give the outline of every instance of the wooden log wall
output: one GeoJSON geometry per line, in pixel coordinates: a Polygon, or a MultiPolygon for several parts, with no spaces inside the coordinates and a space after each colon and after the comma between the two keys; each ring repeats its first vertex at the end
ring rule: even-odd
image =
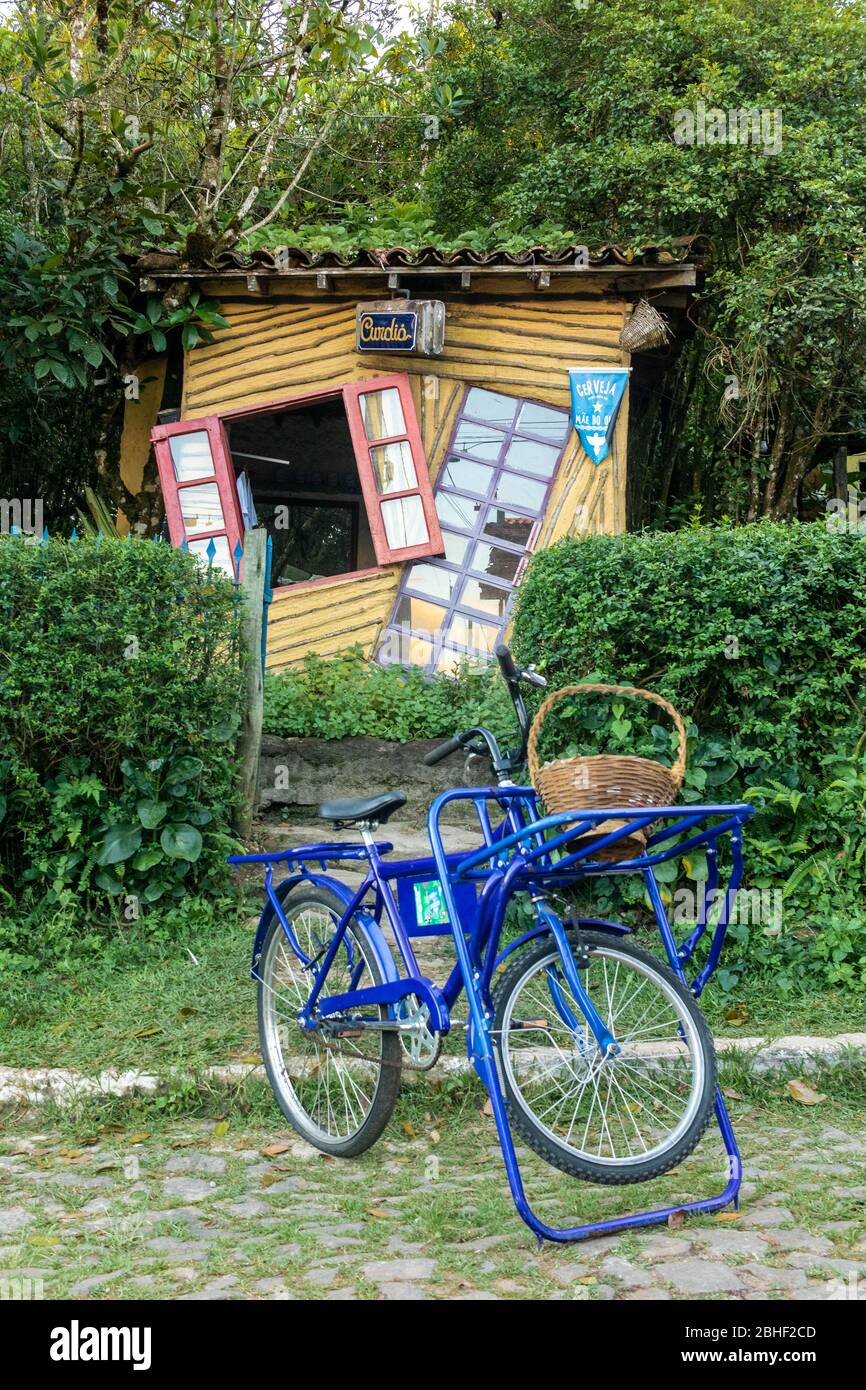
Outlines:
{"type": "MultiPolygon", "coordinates": [[[[629,365],[618,343],[629,304],[591,292],[578,276],[561,281],[545,293],[527,290],[525,281],[456,296],[430,288],[423,293],[446,302],[445,351],[439,359],[355,352],[355,312],[358,301],[387,297],[362,279],[341,281],[339,293],[311,290],[290,293],[280,288],[267,296],[239,295],[234,281],[216,281],[205,286],[232,327],[215,333],[215,343],[193,349],[185,361],[183,417],[188,419],[398,371],[409,372],[431,478],[436,478],[466,387],[476,385],[569,408],[568,367],[584,365],[629,365]]],[[[277,591],[270,609],[267,666],[273,671],[298,663],[310,650],[329,656],[358,643],[370,654],[393,606],[403,566],[392,566],[351,579],[338,578],[299,589],[277,591]]],[[[600,466],[589,460],[572,431],[557,476],[538,543],[546,547],[567,534],[621,531],[624,527],[628,394],[619,413],[610,454],[600,466]]]]}

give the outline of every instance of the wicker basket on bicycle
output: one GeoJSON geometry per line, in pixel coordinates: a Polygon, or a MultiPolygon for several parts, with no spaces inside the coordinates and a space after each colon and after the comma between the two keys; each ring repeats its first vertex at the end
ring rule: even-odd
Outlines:
{"type": "MultiPolygon", "coordinates": [[[[637,688],[598,684],[579,684],[565,687],[552,693],[541,705],[534,719],[528,741],[528,763],[531,783],[539,794],[549,814],[580,809],[639,809],[672,804],[677,800],[686,770],[687,738],[683,720],[673,705],[657,694],[637,688]],[[641,698],[657,705],[671,716],[679,738],[678,754],[672,767],[668,767],[652,759],[631,755],[589,755],[557,760],[541,765],[538,749],[539,736],[546,717],[556,703],[567,697],[592,693],[641,698]]],[[[652,826],[648,825],[619,839],[592,857],[606,862],[626,860],[643,854],[652,826]]],[[[575,839],[572,843],[596,841],[626,824],[625,820],[612,817],[575,839]]]]}

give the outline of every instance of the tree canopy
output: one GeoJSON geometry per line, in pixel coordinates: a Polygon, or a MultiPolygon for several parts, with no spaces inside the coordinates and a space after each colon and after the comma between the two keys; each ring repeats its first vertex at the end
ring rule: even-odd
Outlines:
{"type": "Polygon", "coordinates": [[[175,249],[192,265],[206,264],[225,249],[292,243],[343,250],[362,245],[522,246],[688,244],[706,267],[706,281],[689,314],[694,336],[659,366],[655,398],[645,414],[638,519],[671,526],[697,508],[704,517],[792,516],[804,505],[804,485],[839,442],[866,430],[866,0],[574,0],[426,3],[407,21],[405,7],[387,0],[177,0],[17,0],[0,20],[0,363],[0,464],[8,492],[24,464],[39,460],[53,512],[68,515],[86,483],[110,483],[125,368],[175,338],[192,350],[219,321],[215,306],[187,291],[142,301],[129,274],[130,258],[148,249],[175,249]]]}

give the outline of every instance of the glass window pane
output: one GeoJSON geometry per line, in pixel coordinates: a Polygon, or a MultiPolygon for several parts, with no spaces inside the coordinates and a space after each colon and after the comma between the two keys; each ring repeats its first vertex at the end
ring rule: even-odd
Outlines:
{"type": "Polygon", "coordinates": [[[459,490],[486,496],[489,490],[494,470],[487,465],[451,456],[447,460],[443,470],[441,480],[442,484],[459,490]]]}
{"type": "Polygon", "coordinates": [[[426,543],[429,539],[429,535],[421,499],[417,494],[412,496],[388,501],[381,503],[381,512],[385,527],[388,546],[392,549],[399,549],[426,543]]]}
{"type": "Polygon", "coordinates": [[[504,618],[510,592],[481,580],[471,578],[466,580],[459,600],[459,604],[484,612],[497,619],[504,618]]]}
{"type": "Polygon", "coordinates": [[[475,422],[463,419],[458,426],[454,441],[454,448],[474,455],[484,460],[497,461],[506,437],[500,431],[485,424],[475,422]]]}
{"type": "Polygon", "coordinates": [[[469,568],[477,572],[483,573],[510,583],[514,582],[522,557],[519,553],[509,551],[485,542],[478,542],[475,547],[469,568]]]}
{"type": "Polygon", "coordinates": [[[189,481],[196,478],[213,476],[214,468],[209,439],[206,430],[169,437],[169,446],[177,482],[189,481]]]}
{"type": "Polygon", "coordinates": [[[487,513],[484,526],[484,535],[495,539],[504,540],[516,545],[524,546],[528,544],[535,521],[530,518],[514,514],[501,507],[491,507],[487,513]]]}
{"type": "Polygon", "coordinates": [[[433,636],[441,627],[446,615],[447,610],[440,605],[404,594],[398,603],[393,624],[419,634],[433,636]]]}
{"type": "Polygon", "coordinates": [[[392,664],[426,666],[432,661],[434,650],[433,644],[411,634],[405,627],[404,629],[388,629],[377,653],[377,661],[384,665],[392,664]]]}
{"type": "Polygon", "coordinates": [[[406,587],[437,598],[449,600],[460,579],[460,575],[431,563],[416,563],[409,567],[405,580],[406,587]]]}
{"type": "Polygon", "coordinates": [[[518,399],[503,394],[491,392],[480,388],[473,388],[469,391],[462,413],[482,419],[503,429],[509,428],[513,421],[518,404],[518,399]]]}
{"type": "Polygon", "coordinates": [[[225,524],[217,485],[213,483],[199,486],[190,486],[179,489],[178,495],[182,517],[186,534],[190,536],[203,531],[213,531],[223,528],[225,524]]]}
{"type": "Polygon", "coordinates": [[[213,568],[221,570],[230,577],[234,579],[234,567],[230,553],[228,540],[225,535],[190,541],[188,545],[189,552],[197,556],[206,568],[211,564],[207,551],[212,541],[215,548],[215,554],[213,560],[213,568]]]}
{"type": "Polygon", "coordinates": [[[552,477],[561,452],[559,448],[518,438],[514,438],[508,450],[504,461],[506,467],[538,474],[546,478],[552,477]]]}
{"type": "Polygon", "coordinates": [[[462,565],[470,542],[467,538],[448,531],[442,531],[445,550],[445,559],[452,564],[462,565]]]}
{"type": "Polygon", "coordinates": [[[445,637],[470,649],[472,655],[484,657],[491,654],[499,638],[501,628],[471,617],[466,614],[456,613],[447,632],[445,637]]]}
{"type": "Polygon", "coordinates": [[[371,449],[370,455],[378,490],[382,494],[404,491],[417,487],[417,479],[409,443],[405,440],[371,449]]]}
{"type": "Polygon", "coordinates": [[[502,473],[495,491],[495,498],[500,501],[517,504],[538,511],[542,506],[547,487],[546,483],[533,480],[516,474],[502,473]]]}
{"type": "Polygon", "coordinates": [[[472,530],[475,526],[478,514],[484,504],[480,502],[442,492],[437,495],[435,500],[437,512],[440,520],[443,524],[460,528],[466,530],[472,530]]]}
{"type": "Polygon", "coordinates": [[[367,440],[377,440],[405,434],[406,428],[399,392],[395,387],[379,391],[362,394],[360,398],[361,409],[367,440]]]}
{"type": "Polygon", "coordinates": [[[443,645],[440,650],[435,669],[439,673],[454,677],[461,666],[465,665],[469,659],[465,653],[443,645]]]}
{"type": "Polygon", "coordinates": [[[565,443],[570,424],[569,418],[566,412],[527,401],[521,409],[516,428],[521,431],[546,439],[561,446],[565,443]]]}

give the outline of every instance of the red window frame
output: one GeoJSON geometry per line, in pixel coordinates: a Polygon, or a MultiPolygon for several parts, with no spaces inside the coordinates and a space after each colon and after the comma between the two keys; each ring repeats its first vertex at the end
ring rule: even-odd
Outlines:
{"type": "MultiPolygon", "coordinates": [[[[184,487],[217,483],[226,527],[195,534],[195,541],[226,535],[232,557],[239,539],[242,544],[243,524],[225,422],[290,408],[301,408],[309,402],[329,398],[343,400],[376,558],[380,566],[443,554],[444,547],[408,375],[402,372],[271,400],[252,407],[241,407],[209,416],[157,426],[151,431],[165,504],[171,543],[179,547],[186,537],[179,494],[184,487]],[[411,546],[393,547],[389,544],[381,509],[383,503],[414,496],[419,496],[429,539],[411,546]],[[416,476],[416,487],[383,494],[379,492],[370,450],[402,441],[408,444],[416,476]],[[360,397],[391,389],[398,390],[405,426],[404,432],[378,440],[367,440],[360,397]],[[212,475],[177,482],[169,442],[178,435],[207,432],[214,470],[212,475]]],[[[335,575],[311,583],[323,583],[344,577],[335,575]]]]}
{"type": "Polygon", "coordinates": [[[226,535],[232,565],[236,563],[235,552],[238,542],[242,540],[243,524],[228,441],[221,417],[214,415],[155,427],[151,432],[165,505],[171,543],[179,547],[185,540],[204,541],[226,535]],[[182,515],[180,494],[185,488],[216,484],[223,513],[224,526],[195,534],[192,538],[187,537],[182,515]],[[207,434],[214,471],[202,476],[177,481],[171,450],[170,439],[199,432],[207,434]]]}

